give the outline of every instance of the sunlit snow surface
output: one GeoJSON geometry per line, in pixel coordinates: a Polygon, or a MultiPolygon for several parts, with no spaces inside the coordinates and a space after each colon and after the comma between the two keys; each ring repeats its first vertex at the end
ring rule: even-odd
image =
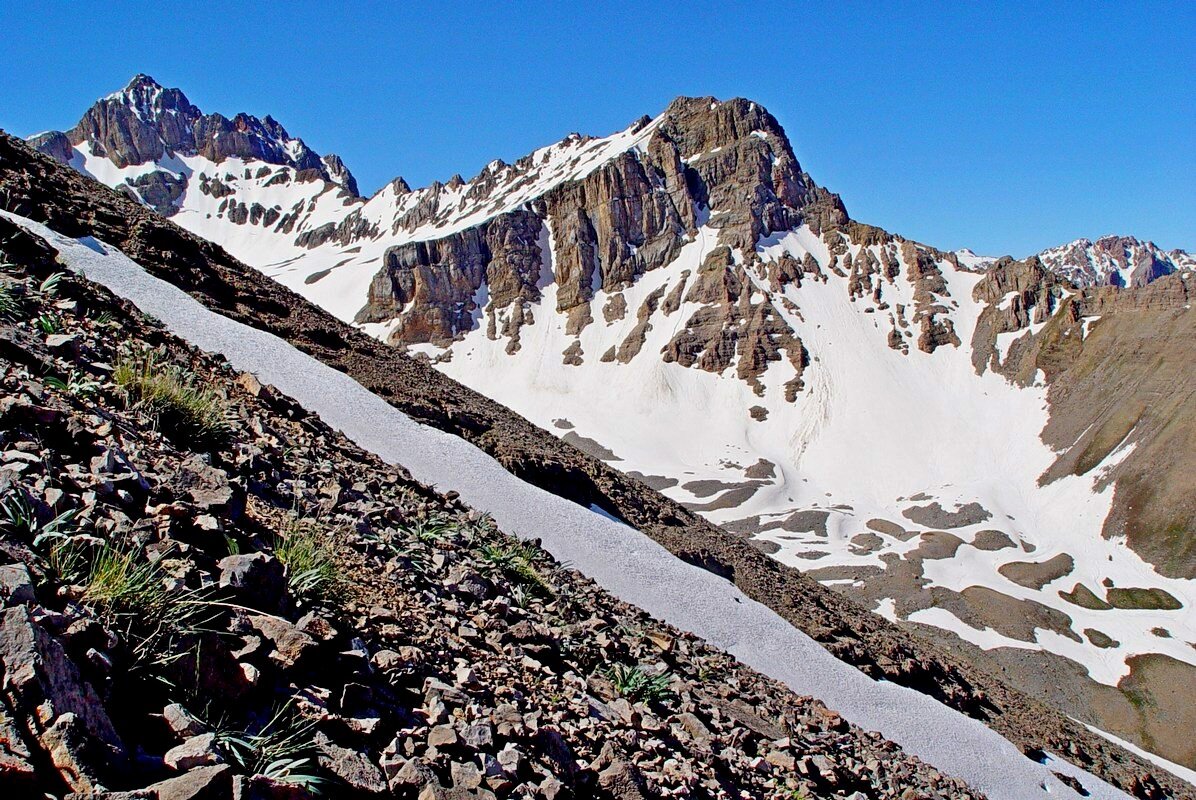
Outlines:
{"type": "Polygon", "coordinates": [[[942,705],[926,695],[886,682],[873,681],[834,657],[767,608],[751,600],[726,581],[678,559],[629,526],[519,481],[492,459],[463,440],[416,423],[338,371],[298,351],[271,334],[237,323],[208,310],[178,288],[151,276],[116,249],[93,239],[74,241],[27,220],[1,212],[57,247],[64,264],[113,290],[164,322],[168,329],[206,351],[222,353],[237,369],[252,371],[385,460],[405,466],[416,478],[446,490],[457,490],[464,502],[490,513],[505,530],[542,538],[546,547],[620,597],[673,624],[693,632],[801,693],[816,696],[854,723],[879,732],[942,771],[960,777],[995,800],[1079,796],[1050,772],[1055,769],[1078,778],[1093,798],[1123,798],[1128,796],[1061,760],[1034,763],[991,729],[942,705]]]}
{"type": "MultiPolygon", "coordinates": [[[[1192,582],[1162,577],[1118,539],[1102,538],[1101,529],[1112,500],[1112,487],[1097,493],[1093,484],[1108,466],[1129,453],[1124,447],[1092,472],[1039,487],[1038,478],[1058,456],[1039,437],[1048,417],[1044,387],[1018,388],[991,371],[977,376],[967,346],[905,355],[886,346],[887,318],[847,299],[846,279],[830,275],[827,283],[808,281],[783,293],[798,306],[798,315],[776,304],[815,358],[804,374],[806,388],[791,405],[783,400],[783,385],[794,373],[786,361],[774,363],[765,375],[766,396],[759,397],[729,369],[722,376],[663,362],[658,353],[698,305],[685,304],[670,316],[657,314],[640,354],[627,364],[600,362],[597,357],[631,333],[640,303],[656,288],[672,289],[684,268],[694,271],[716,242],[717,232],[703,227],[673,265],[647,274],[625,291],[628,315],[609,325],[600,320],[607,293],[597,292],[594,321],[579,336],[586,362],[581,368],[563,364],[561,354],[574,338],[565,334],[563,316],[555,313],[555,286],[547,286],[533,325],[520,330],[520,351],[508,355],[505,339],[491,340],[477,329],[452,346],[452,359],[436,364],[441,371],[516,410],[544,429],[564,435],[557,419],[616,454],[616,468],[680,481],[663,492],[685,503],[704,504],[718,498],[687,492],[685,483],[707,480],[744,485],[744,470],[762,458],[775,465],[777,475],[740,505],[702,512],[715,523],[727,523],[758,515],[764,523],[810,509],[828,512],[826,536],[777,529],[759,535],[780,545],[779,560],[804,569],[832,566],[886,566],[885,558],[910,553],[922,543],[917,535],[906,541],[881,534],[883,548],[860,554],[850,541],[873,519],[891,520],[911,530],[927,530],[902,516],[902,510],[936,501],[948,510],[976,501],[992,515],[985,522],[949,530],[968,544],[982,530],[999,530],[1027,546],[988,551],[963,544],[952,558],[926,559],[922,567],[930,585],[959,591],[975,585],[1056,608],[1071,617],[1076,634],[1090,627],[1106,632],[1121,644],[1103,649],[1040,629],[1036,641],[1024,642],[972,628],[944,609],[915,612],[914,620],[951,630],[980,647],[1043,648],[1080,662],[1097,681],[1114,684],[1128,672],[1126,657],[1151,651],[1196,664],[1196,617],[1186,612],[1196,597],[1192,582]],[[1180,611],[1086,610],[1059,597],[1079,582],[1097,589],[1106,577],[1119,586],[1162,587],[1185,604],[1180,611]],[[1045,562],[1061,552],[1075,559],[1075,569],[1038,590],[1016,584],[997,571],[1011,561],[1045,562]],[[768,408],[767,420],[755,422],[746,411],[756,404],[768,408]],[[1150,631],[1164,626],[1174,638],[1162,639],[1150,631]]],[[[960,339],[969,343],[980,308],[970,299],[979,275],[941,265],[957,308],[951,313],[960,339]]],[[[804,229],[775,238],[760,249],[765,259],[811,252],[825,264],[827,252],[819,239],[804,229]]],[[[885,289],[887,302],[913,305],[910,286],[901,279],[885,289]]]]}

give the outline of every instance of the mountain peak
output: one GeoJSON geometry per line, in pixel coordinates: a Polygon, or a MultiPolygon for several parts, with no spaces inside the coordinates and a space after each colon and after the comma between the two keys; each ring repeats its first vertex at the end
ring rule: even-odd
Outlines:
{"type": "MultiPolygon", "coordinates": [[[[326,162],[300,139],[293,136],[271,115],[260,118],[242,111],[230,119],[219,113],[206,114],[191,103],[179,88],[166,88],[146,73],[137,73],[123,89],[99,99],[73,128],[65,133],[50,131],[29,140],[36,149],[68,164],[79,151],[86,158],[105,158],[121,170],[178,157],[202,157],[217,164],[231,158],[289,167],[299,171],[313,171],[326,181],[338,184],[356,198],[356,182],[340,158],[326,162]]],[[[169,168],[166,183],[186,181],[169,168]]],[[[169,213],[170,203],[153,205],[169,213]]]]}
{"type": "Polygon", "coordinates": [[[1153,242],[1123,235],[1107,234],[1093,240],[1083,237],[1037,254],[1045,266],[1079,286],[1105,285],[1124,286],[1143,286],[1163,276],[1177,272],[1196,270],[1196,257],[1182,250],[1164,251],[1153,242]]]}
{"type": "Polygon", "coordinates": [[[152,77],[144,73],[136,73],[123,88],[106,96],[101,100],[115,100],[142,91],[162,90],[165,88],[152,77]]]}

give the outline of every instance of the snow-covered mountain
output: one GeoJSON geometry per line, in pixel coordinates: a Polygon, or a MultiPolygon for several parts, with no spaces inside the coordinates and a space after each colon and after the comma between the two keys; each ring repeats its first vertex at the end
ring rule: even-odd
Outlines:
{"type": "Polygon", "coordinates": [[[1108,235],[1095,240],[1081,239],[1039,253],[1038,258],[1050,269],[1078,286],[1110,285],[1128,287],[1141,287],[1165,275],[1183,271],[1196,271],[1196,257],[1182,250],[1163,251],[1152,242],[1144,242],[1132,237],[1108,235]]]}
{"type": "Polygon", "coordinates": [[[1189,325],[1194,257],[1131,239],[1082,240],[1023,261],[945,252],[852,220],[840,200],[802,170],[778,121],[752,101],[681,97],[660,114],[603,139],[573,135],[510,164],[495,160],[477,176],[413,190],[400,178],[364,199],[339,158],[317,155],[270,118],[204,116],[179,92],[139,75],[126,90],[99,101],[72,131],[34,136],[38,149],[134,196],[347,321],[433,362],[436,367],[717,522],[893,618],[924,624],[1085,718],[1194,765],[1196,750],[1154,722],[1132,718],[1133,693],[1161,702],[1165,682],[1196,683],[1196,583],[1189,538],[1196,511],[1170,494],[1130,493],[1176,440],[1157,403],[1128,416],[1094,403],[1068,405],[1069,365],[1120,348],[1140,306],[1167,310],[1169,326],[1189,325]],[[1162,543],[1149,532],[1170,525],[1180,534],[1162,543]]]}

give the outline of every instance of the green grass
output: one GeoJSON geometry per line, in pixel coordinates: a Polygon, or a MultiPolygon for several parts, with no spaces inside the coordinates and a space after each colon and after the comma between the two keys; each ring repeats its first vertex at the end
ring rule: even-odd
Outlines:
{"type": "Polygon", "coordinates": [[[149,561],[140,550],[102,542],[93,552],[85,578],[82,602],[97,614],[106,627],[118,632],[125,643],[133,662],[133,668],[153,670],[166,665],[183,655],[178,646],[183,637],[202,631],[219,613],[204,592],[193,590],[173,590],[167,587],[164,573],[158,561],[149,561]]]}
{"type": "Polygon", "coordinates": [[[1060,597],[1073,604],[1091,610],[1110,610],[1113,606],[1103,600],[1082,583],[1076,583],[1071,592],[1058,591],[1060,597]]]}
{"type": "Polygon", "coordinates": [[[73,520],[77,512],[73,510],[66,511],[45,522],[41,521],[36,510],[25,491],[18,487],[11,487],[0,500],[0,530],[36,547],[41,545],[43,540],[61,536],[69,536],[74,532],[73,520]]]}
{"type": "Polygon", "coordinates": [[[62,272],[56,272],[44,279],[38,288],[38,294],[48,299],[52,299],[58,296],[61,283],[66,274],[62,272]]]}
{"type": "Polygon", "coordinates": [[[633,703],[641,702],[652,703],[664,702],[675,696],[670,688],[671,678],[669,673],[650,674],[640,666],[615,665],[607,674],[618,693],[633,703]]]}
{"type": "Polygon", "coordinates": [[[479,555],[484,564],[488,565],[491,571],[500,573],[517,585],[546,597],[551,597],[553,593],[552,588],[533,564],[537,551],[529,545],[521,543],[487,544],[480,549],[479,555]]]}
{"type": "Polygon", "coordinates": [[[218,445],[227,439],[230,431],[227,419],[227,408],[221,395],[211,388],[201,387],[195,374],[177,365],[159,363],[159,353],[149,352],[138,356],[122,359],[114,370],[113,379],[124,394],[129,404],[145,413],[162,433],[179,441],[206,447],[218,445]]]}
{"type": "Polygon", "coordinates": [[[92,562],[87,579],[84,602],[100,606],[116,614],[149,615],[160,613],[167,604],[169,595],[157,564],[144,559],[139,551],[131,549],[121,549],[110,545],[102,548],[92,562]]]}
{"type": "Polygon", "coordinates": [[[60,332],[62,328],[62,320],[58,315],[52,314],[42,314],[34,319],[34,326],[41,332],[46,335],[51,335],[60,332]]]}
{"type": "Polygon", "coordinates": [[[1182,603],[1168,592],[1160,588],[1126,587],[1128,588],[1110,588],[1107,592],[1108,602],[1114,607],[1120,609],[1143,610],[1177,610],[1182,608],[1182,603]]]}
{"type": "Polygon", "coordinates": [[[77,370],[73,370],[65,378],[51,377],[45,380],[46,385],[53,389],[78,397],[89,397],[95,395],[101,386],[98,382],[87,377],[77,370]]]}
{"type": "Polygon", "coordinates": [[[403,532],[415,541],[427,545],[439,545],[448,539],[453,526],[447,519],[439,516],[434,516],[424,520],[418,520],[402,528],[403,532]]]}
{"type": "Polygon", "coordinates": [[[327,781],[321,774],[316,763],[313,735],[316,723],[297,714],[288,702],[262,728],[241,731],[219,730],[216,737],[217,744],[228,760],[249,775],[263,775],[276,781],[300,786],[315,794],[320,794],[327,781]]]}
{"type": "Polygon", "coordinates": [[[345,583],[340,566],[334,557],[335,549],[332,540],[308,520],[293,520],[277,538],[274,544],[274,555],[284,565],[289,588],[294,595],[312,601],[335,602],[341,595],[345,583]]]}

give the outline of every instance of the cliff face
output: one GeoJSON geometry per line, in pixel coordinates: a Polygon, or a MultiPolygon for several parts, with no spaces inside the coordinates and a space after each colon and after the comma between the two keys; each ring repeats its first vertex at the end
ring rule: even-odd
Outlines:
{"type": "MultiPolygon", "coordinates": [[[[846,224],[846,214],[837,198],[816,186],[801,169],[778,122],[759,105],[739,99],[719,103],[711,98],[680,98],[655,122],[643,118],[630,132],[634,134],[654,126],[645,146],[621,153],[579,179],[558,184],[523,207],[439,239],[402,244],[387,250],[382,269],[371,282],[367,304],[357,313],[357,322],[396,321],[389,335],[392,343],[430,342],[444,344],[474,327],[487,302],[487,332],[511,337],[510,349],[518,349],[518,328],[535,320],[527,304],[540,298],[539,282],[555,282],[555,311],[567,315],[569,333],[578,335],[596,316],[590,306],[597,289],[618,293],[647,273],[674,262],[701,224],[716,230],[721,248],[706,259],[684,299],[709,307],[688,320],[663,353],[664,359],[719,373],[736,361],[738,376],[755,386],[767,363],[782,358],[782,349],[799,372],[806,356],[800,342],[763,291],[758,291],[731,255],[733,248],[753,260],[758,239],[802,224],[807,215],[822,228],[846,224]]],[[[412,229],[433,219],[440,206],[425,203],[409,212],[401,224],[412,229]]],[[[626,361],[638,354],[644,328],[602,359],[626,361]]],[[[645,327],[656,310],[657,299],[637,311],[645,327]]],[[[470,184],[474,196],[494,189],[483,178],[470,184]]],[[[800,390],[800,374],[788,384],[790,393],[800,390]]],[[[579,358],[575,347],[565,359],[579,358]]],[[[532,167],[525,159],[515,170],[532,167]]]]}
{"type": "Polygon", "coordinates": [[[990,270],[975,291],[986,302],[973,341],[973,361],[980,370],[990,366],[1012,380],[1028,385],[1041,375],[1049,385],[1050,419],[1042,438],[1061,454],[1041,480],[1046,484],[1071,475],[1099,474],[1096,467],[1120,449],[1127,453],[1099,475],[1100,486],[1116,485],[1115,501],[1102,529],[1107,537],[1127,537],[1128,544],[1164,576],[1196,578],[1196,505],[1190,488],[1196,477],[1196,426],[1196,388],[1191,371],[1191,344],[1196,336],[1196,287],[1191,275],[1171,274],[1130,290],[1113,285],[1091,286],[1075,291],[1034,258],[1019,263],[1005,258],[990,270]],[[1016,337],[1001,360],[994,344],[1001,333],[1016,337]]]}

